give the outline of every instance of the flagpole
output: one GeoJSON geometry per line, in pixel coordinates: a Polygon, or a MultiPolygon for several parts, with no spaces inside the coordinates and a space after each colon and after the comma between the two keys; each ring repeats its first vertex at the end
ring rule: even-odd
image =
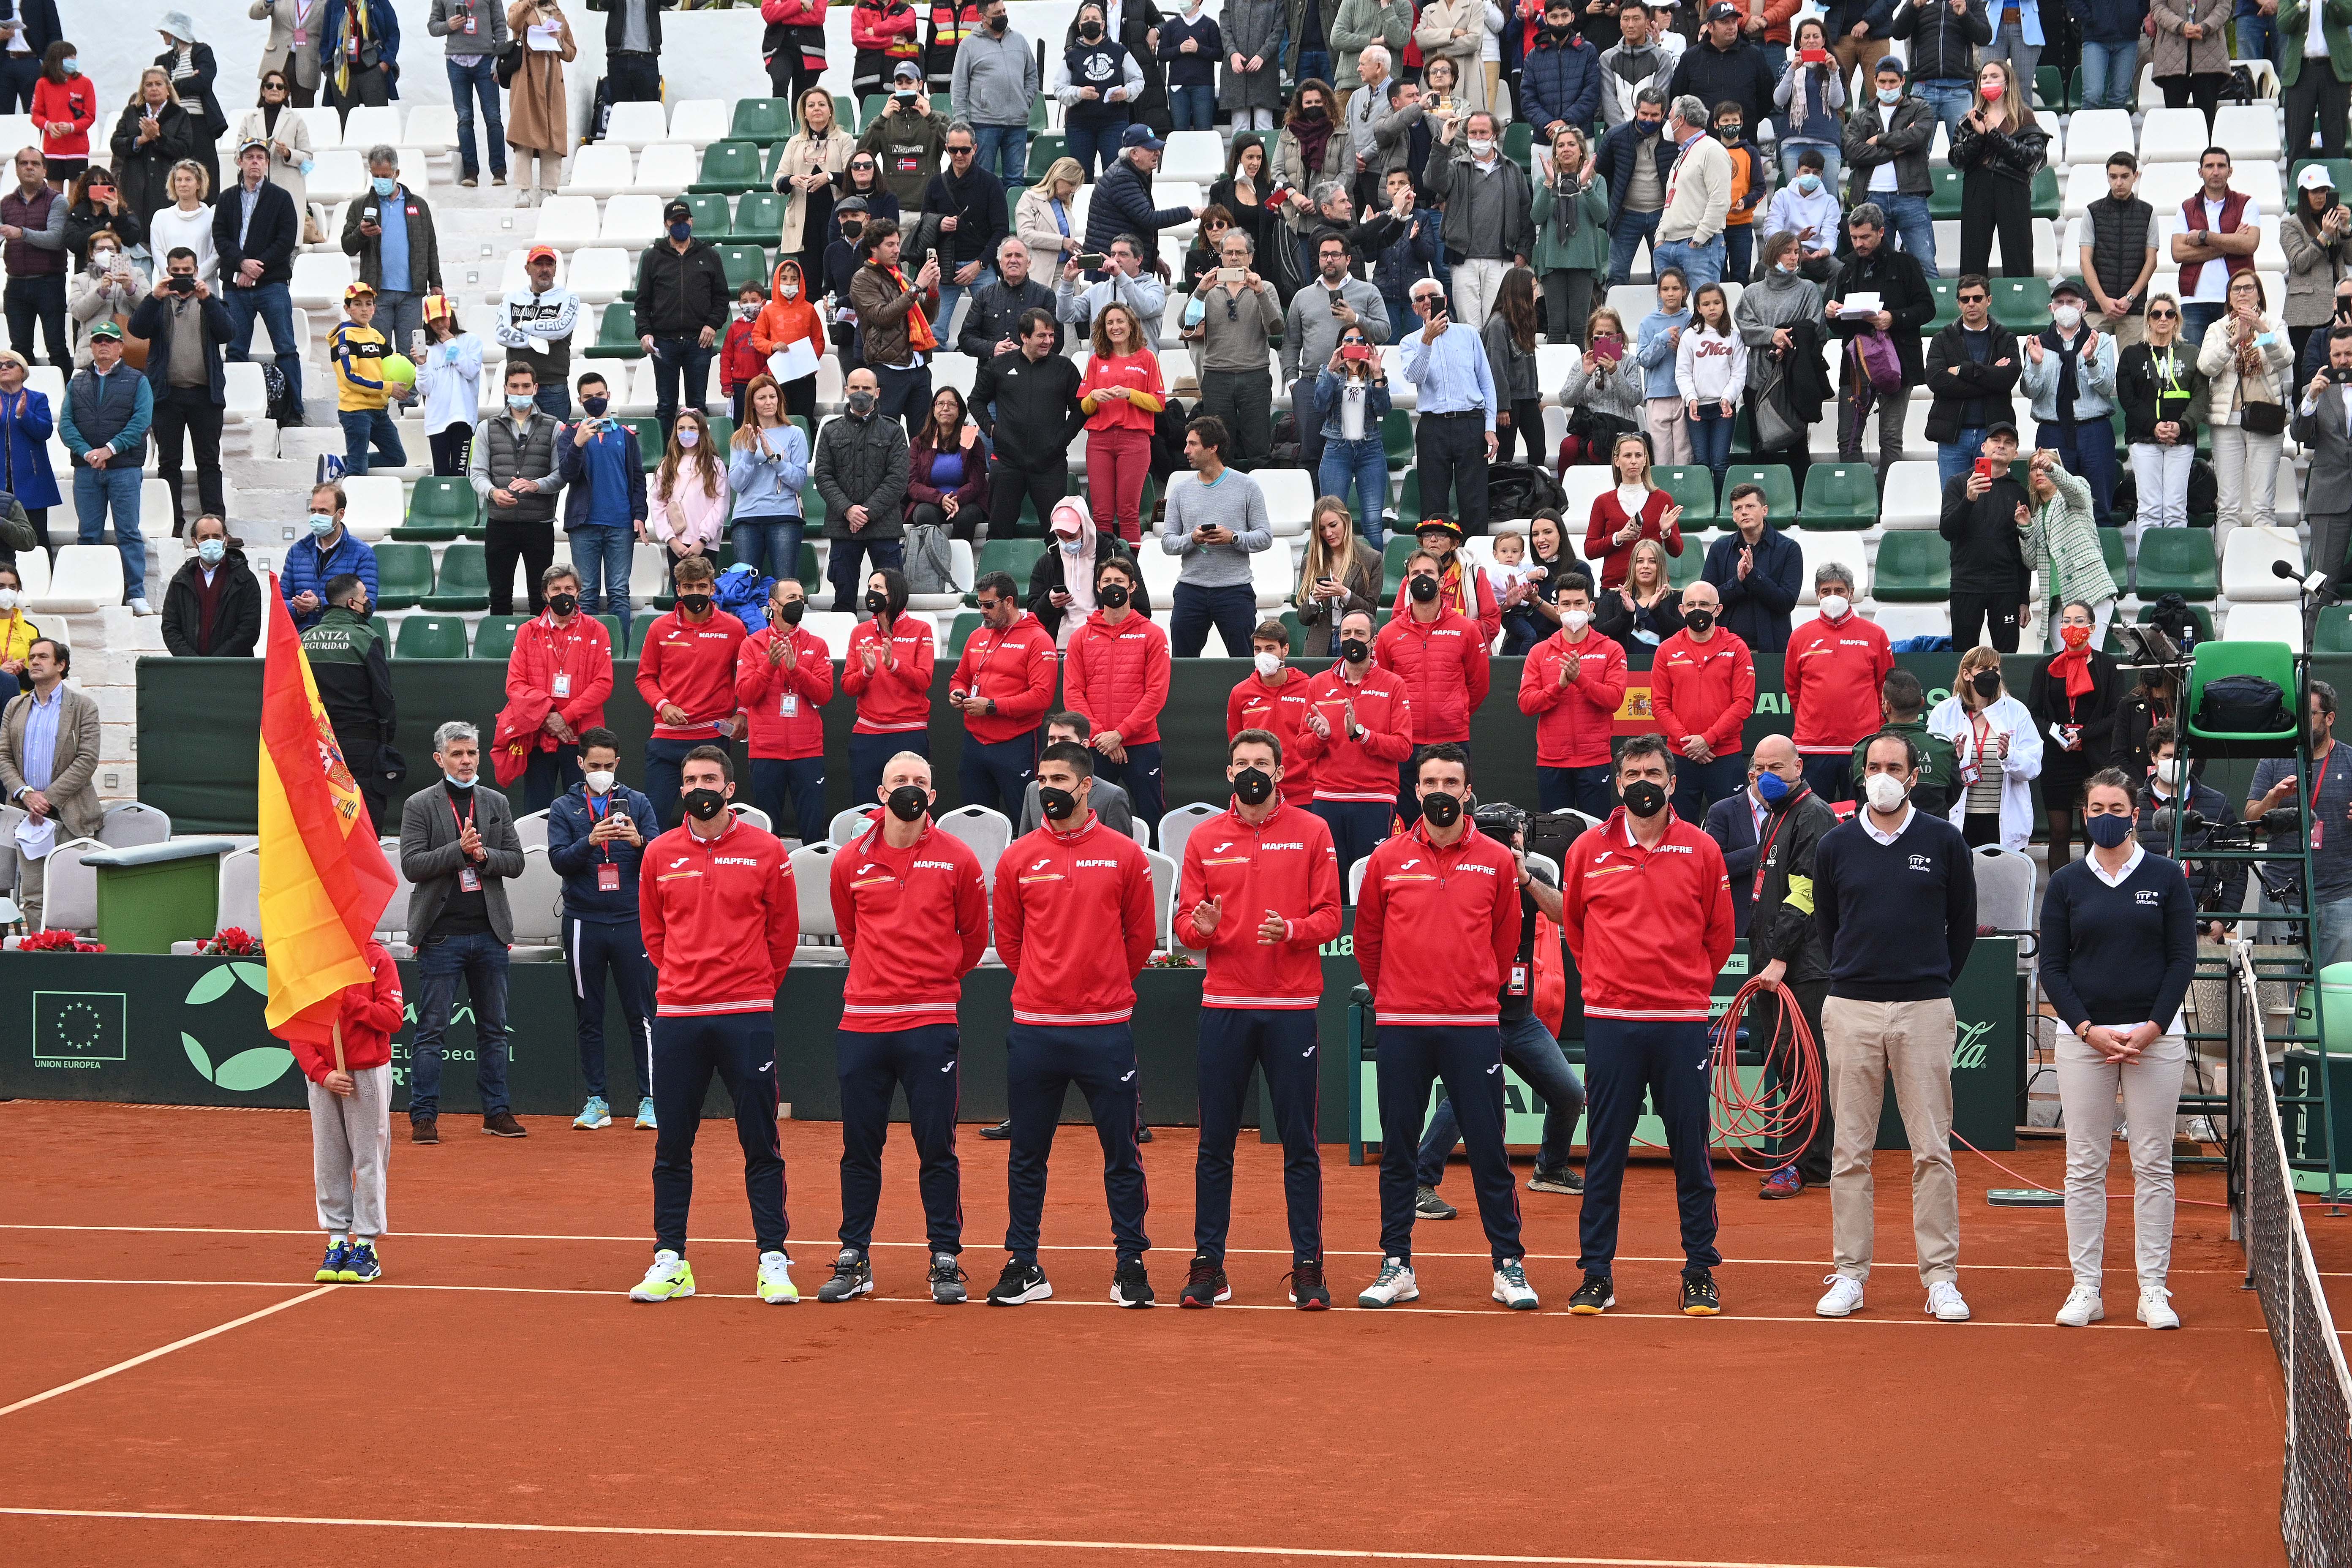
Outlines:
{"type": "Polygon", "coordinates": [[[335,1069],[339,1072],[346,1072],[345,1056],[340,1020],[340,1000],[338,1005],[338,1015],[332,1024],[332,1044],[335,1069]]]}

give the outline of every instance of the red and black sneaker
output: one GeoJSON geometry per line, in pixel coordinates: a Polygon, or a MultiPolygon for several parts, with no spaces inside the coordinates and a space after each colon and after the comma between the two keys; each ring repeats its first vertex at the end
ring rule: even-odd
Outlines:
{"type": "Polygon", "coordinates": [[[1780,1168],[1766,1180],[1759,1193],[1761,1198],[1770,1200],[1795,1198],[1806,1190],[1807,1184],[1792,1164],[1780,1168]]]}
{"type": "Polygon", "coordinates": [[[1232,1292],[1228,1279],[1217,1261],[1202,1253],[1192,1258],[1188,1281],[1180,1295],[1180,1307],[1204,1309],[1231,1299],[1232,1292]]]}
{"type": "Polygon", "coordinates": [[[1301,1310],[1324,1310],[1329,1309],[1331,1298],[1324,1279],[1322,1264],[1319,1259],[1298,1259],[1288,1278],[1288,1300],[1301,1310]]]}

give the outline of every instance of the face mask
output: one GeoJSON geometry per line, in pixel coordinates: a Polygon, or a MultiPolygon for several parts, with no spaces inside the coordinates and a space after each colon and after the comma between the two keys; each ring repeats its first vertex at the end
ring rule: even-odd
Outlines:
{"type": "Polygon", "coordinates": [[[1255,656],[1255,662],[1257,672],[1261,677],[1270,679],[1281,669],[1284,662],[1281,655],[1262,651],[1255,656]]]}
{"type": "Polygon", "coordinates": [[[355,617],[364,621],[372,617],[373,605],[364,601],[346,606],[355,617]]]}
{"type": "Polygon", "coordinates": [[[332,532],[337,522],[333,515],[312,511],[308,520],[310,531],[315,538],[323,538],[332,532]]]}
{"type": "Polygon", "coordinates": [[[1343,659],[1350,663],[1360,664],[1369,658],[1370,650],[1368,643],[1363,638],[1345,638],[1340,645],[1340,650],[1343,659]]]}
{"type": "Polygon", "coordinates": [[[1077,799],[1072,792],[1051,786],[1041,786],[1039,792],[1040,810],[1046,819],[1056,822],[1066,821],[1073,816],[1077,808],[1077,799]]]}
{"type": "Polygon", "coordinates": [[[1801,273],[1801,264],[1792,258],[1778,264],[1776,269],[1780,276],[1785,279],[1793,279],[1801,273]]]}
{"type": "Polygon", "coordinates": [[[1647,137],[1658,135],[1662,132],[1663,121],[1643,121],[1636,120],[1641,136],[1647,137]]]}
{"type": "Polygon", "coordinates": [[[927,792],[919,786],[908,784],[894,788],[887,797],[887,805],[892,816],[902,822],[912,823],[921,819],[927,813],[929,802],[927,792]]]}
{"type": "Polygon", "coordinates": [[[226,542],[216,539],[206,539],[198,542],[197,551],[200,562],[208,566],[216,565],[226,555],[226,542]]]}
{"type": "Polygon", "coordinates": [[[78,73],[78,57],[67,57],[60,62],[62,70],[69,77],[78,73]]]}
{"type": "Polygon", "coordinates": [[[990,31],[994,34],[1001,35],[1006,30],[1010,18],[1004,16],[988,19],[987,24],[990,31]]]}
{"type": "Polygon", "coordinates": [[[1848,614],[1851,606],[1848,598],[1839,595],[1823,595],[1819,601],[1819,608],[1823,618],[1833,622],[1841,620],[1848,614]]]}
{"type": "Polygon", "coordinates": [[[858,222],[846,222],[841,226],[844,237],[853,244],[862,237],[863,224],[858,222]]]}
{"type": "Polygon", "coordinates": [[[1482,162],[1494,156],[1495,143],[1491,138],[1471,138],[1467,143],[1473,157],[1482,162]]]}
{"type": "Polygon", "coordinates": [[[1900,88],[1881,88],[1876,89],[1875,94],[1878,102],[1884,106],[1892,106],[1899,102],[1902,95],[1900,88]]]}
{"type": "Polygon", "coordinates": [[[1976,672],[1971,679],[1972,688],[1980,698],[1989,700],[1997,697],[2001,690],[2001,679],[1999,672],[1987,669],[1976,672]]]}
{"type": "Polygon", "coordinates": [[[2132,834],[2132,819],[2125,814],[2107,813],[2088,817],[2085,824],[2085,831],[2092,842],[2101,847],[2110,849],[2121,847],[2132,834]]]}
{"type": "Polygon", "coordinates": [[[396,179],[390,177],[377,176],[373,179],[372,184],[375,194],[382,197],[388,197],[392,195],[397,184],[396,179]]]}
{"type": "Polygon", "coordinates": [[[780,617],[787,626],[799,626],[806,610],[806,600],[797,599],[784,604],[779,612],[780,617]]]}
{"type": "Polygon", "coordinates": [[[1821,179],[1819,175],[1810,173],[1799,174],[1795,182],[1797,189],[1804,195],[1811,195],[1818,192],[1821,185],[1821,179]]]}
{"type": "Polygon", "coordinates": [[[1888,773],[1876,773],[1869,776],[1864,784],[1864,793],[1867,803],[1872,808],[1882,813],[1891,814],[1900,808],[1907,795],[1907,789],[1899,778],[1888,773]]]}
{"type": "Polygon", "coordinates": [[[1449,793],[1439,791],[1424,795],[1421,800],[1422,816],[1432,826],[1443,829],[1450,827],[1459,820],[1462,815],[1462,804],[1459,798],[1449,793]]]}
{"type": "Polygon", "coordinates": [[[786,283],[782,286],[781,290],[782,297],[788,300],[798,299],[800,292],[800,286],[796,283],[786,283]]]}
{"type": "Polygon", "coordinates": [[[2082,319],[2082,312],[2079,307],[2069,304],[2054,306],[2052,312],[2053,321],[2062,331],[2071,332],[2079,325],[2082,319]]]}
{"type": "Polygon", "coordinates": [[[1565,611],[1562,615],[1562,626],[1571,633],[1581,633],[1591,622],[1591,613],[1581,609],[1565,611]]]}
{"type": "Polygon", "coordinates": [[[700,437],[699,431],[690,427],[677,429],[674,432],[680,448],[690,450],[698,446],[700,437]]]}
{"type": "Polygon", "coordinates": [[[444,769],[445,781],[449,787],[463,791],[470,791],[475,787],[477,780],[470,778],[461,779],[444,769]]]}
{"type": "Polygon", "coordinates": [[[707,823],[717,818],[724,809],[725,800],[719,791],[704,788],[687,791],[683,795],[682,803],[687,813],[696,820],[707,823]]]}
{"type": "Polygon", "coordinates": [[[853,414],[862,416],[871,415],[877,404],[877,395],[874,392],[860,390],[848,393],[846,400],[848,407],[853,414]]]}
{"type": "Polygon", "coordinates": [[[868,592],[865,597],[865,605],[869,614],[878,616],[887,612],[889,606],[887,594],[878,592],[868,592]]]}
{"type": "Polygon", "coordinates": [[[2090,637],[2091,628],[2078,626],[2064,626],[2060,628],[2061,639],[2070,650],[2078,650],[2085,647],[2090,637]]]}
{"type": "Polygon", "coordinates": [[[1263,769],[1254,767],[1242,770],[1232,781],[1236,795],[1245,805],[1255,806],[1265,804],[1274,795],[1275,785],[1272,776],[1263,769]]]}
{"type": "Polygon", "coordinates": [[[20,596],[16,589],[0,589],[0,613],[12,612],[17,607],[20,596]]]}
{"type": "Polygon", "coordinates": [[[1639,780],[1622,789],[1622,795],[1626,808],[1632,815],[1645,819],[1654,817],[1666,806],[1668,797],[1664,787],[1650,780],[1639,780]]]}
{"type": "Polygon", "coordinates": [[[2177,757],[2158,760],[2155,765],[2155,777],[2175,790],[2181,787],[2187,777],[2188,769],[2185,761],[2177,757]]]}
{"type": "Polygon", "coordinates": [[[616,781],[616,773],[608,770],[584,772],[583,778],[589,791],[593,794],[600,795],[609,793],[616,781]]]}
{"type": "Polygon", "coordinates": [[[1081,541],[1077,536],[1060,541],[1060,548],[1065,554],[1074,557],[1080,552],[1081,541]]]}
{"type": "Polygon", "coordinates": [[[759,313],[761,307],[751,303],[739,303],[735,309],[735,316],[740,320],[748,321],[754,321],[759,313]]]}
{"type": "Polygon", "coordinates": [[[1713,611],[1703,609],[1695,609],[1685,613],[1685,626],[1693,632],[1704,637],[1713,629],[1716,618],[1713,611]]]}
{"type": "Polygon", "coordinates": [[[1129,601],[1129,592],[1124,584],[1113,583],[1105,584],[1097,590],[1097,600],[1106,608],[1117,609],[1126,606],[1129,601]]]}
{"type": "Polygon", "coordinates": [[[527,412],[534,406],[535,399],[531,395],[508,394],[505,400],[509,410],[519,414],[527,412]]]}
{"type": "Polygon", "coordinates": [[[677,601],[679,607],[688,614],[698,616],[709,610],[712,602],[711,595],[705,594],[680,594],[677,601]]]}
{"type": "Polygon", "coordinates": [[[1410,595],[1415,601],[1425,604],[1433,601],[1437,597],[1438,584],[1435,577],[1428,575],[1419,575],[1412,578],[1409,589],[1410,595]]]}
{"type": "Polygon", "coordinates": [[[583,408],[592,419],[603,416],[609,407],[609,398],[604,396],[590,396],[583,398],[583,408]]]}
{"type": "Polygon", "coordinates": [[[1205,302],[1201,299],[1195,298],[1188,301],[1184,309],[1182,319],[1183,325],[1188,328],[1201,323],[1205,319],[1205,302]]]}
{"type": "Polygon", "coordinates": [[[1759,773],[1756,783],[1757,795],[1769,805],[1775,805],[1786,799],[1791,792],[1791,785],[1778,773],[1767,770],[1759,773]]]}
{"type": "Polygon", "coordinates": [[[690,222],[679,222],[669,225],[667,234],[672,240],[682,243],[690,239],[692,233],[692,226],[690,222]]]}
{"type": "Polygon", "coordinates": [[[117,254],[111,250],[92,250],[91,255],[91,271],[103,271],[110,268],[117,254]]]}
{"type": "Polygon", "coordinates": [[[1738,124],[1728,124],[1717,127],[1717,133],[1718,139],[1727,143],[1735,143],[1739,140],[1743,127],[1738,124]]]}
{"type": "Polygon", "coordinates": [[[1081,37],[1089,41],[1098,40],[1102,36],[1103,29],[1100,24],[1087,20],[1080,25],[1078,31],[1081,37]]]}
{"type": "Polygon", "coordinates": [[[549,596],[546,602],[550,609],[558,616],[570,616],[578,607],[578,599],[574,595],[559,594],[549,596]]]}
{"type": "Polygon", "coordinates": [[[2005,84],[1998,81],[1981,86],[1980,90],[1988,103],[1998,102],[2002,96],[2005,89],[2005,84]]]}

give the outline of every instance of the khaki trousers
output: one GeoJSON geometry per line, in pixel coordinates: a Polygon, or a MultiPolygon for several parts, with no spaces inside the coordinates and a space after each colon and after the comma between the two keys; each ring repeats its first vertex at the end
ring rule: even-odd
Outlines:
{"type": "Polygon", "coordinates": [[[1836,1273],[1860,1281],[1868,1279],[1874,1249],[1874,1184],[1871,1161],[1889,1078],[1912,1152],[1912,1196],[1916,1250],[1922,1284],[1956,1283],[1958,1240],[1957,1184],[1949,1142],[1953,1116],[1951,1073],[1957,1020],[1949,999],[1881,1004],[1832,996],[1822,1005],[1833,1121],[1831,1193],[1836,1273]]]}

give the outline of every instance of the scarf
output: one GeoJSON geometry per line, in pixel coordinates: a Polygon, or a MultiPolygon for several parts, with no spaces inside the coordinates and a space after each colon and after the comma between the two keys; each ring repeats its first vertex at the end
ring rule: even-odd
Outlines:
{"type": "Polygon", "coordinates": [[[2053,675],[2063,675],[2071,714],[2074,704],[2094,689],[2094,679],[2088,665],[2089,648],[2087,643],[2082,649],[2068,648],[2053,657],[2048,667],[2053,675]]]}
{"type": "Polygon", "coordinates": [[[1554,215],[1563,240],[1571,239],[1580,233],[1581,225],[1580,200],[1582,187],[1578,176],[1584,172],[1580,170],[1575,174],[1556,174],[1554,215]]]}
{"type": "Polygon", "coordinates": [[[1294,120],[1289,126],[1300,147],[1302,164],[1310,185],[1319,181],[1321,166],[1334,127],[1327,113],[1324,119],[1315,121],[1294,120]]]}
{"type": "MultiPolygon", "coordinates": [[[[919,300],[910,306],[906,319],[910,350],[917,353],[937,353],[938,343],[919,300]]],[[[902,291],[913,292],[913,286],[900,268],[888,268],[888,274],[902,291]]]]}
{"type": "Polygon", "coordinates": [[[2071,429],[2075,423],[2075,405],[2079,395],[2078,367],[2079,346],[2087,335],[2078,331],[2073,346],[2063,342],[2054,325],[2042,332],[2041,340],[2046,348],[2059,354],[2059,368],[2055,396],[2055,422],[2063,428],[2071,429]]]}
{"type": "MultiPolygon", "coordinates": [[[[373,37],[367,14],[370,0],[349,0],[343,17],[345,40],[357,39],[360,49],[364,49],[373,37]]],[[[333,80],[339,98],[348,92],[355,51],[349,41],[336,50],[336,67],[333,80]]]]}

